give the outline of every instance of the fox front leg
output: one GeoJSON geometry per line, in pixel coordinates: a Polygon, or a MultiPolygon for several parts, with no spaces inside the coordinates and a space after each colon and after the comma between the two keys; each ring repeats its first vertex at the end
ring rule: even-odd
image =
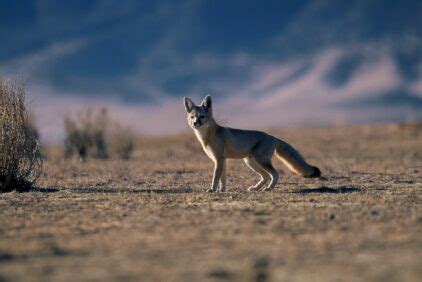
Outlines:
{"type": "Polygon", "coordinates": [[[225,192],[226,190],[226,161],[223,161],[223,167],[221,177],[219,182],[220,188],[220,192],[225,192]]]}
{"type": "Polygon", "coordinates": [[[219,183],[220,179],[221,179],[224,167],[224,161],[222,160],[216,160],[215,163],[213,178],[211,188],[207,191],[210,192],[215,192],[219,183]]]}

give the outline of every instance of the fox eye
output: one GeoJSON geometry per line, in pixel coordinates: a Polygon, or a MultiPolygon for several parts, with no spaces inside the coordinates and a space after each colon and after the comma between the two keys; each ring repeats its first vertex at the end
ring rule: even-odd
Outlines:
{"type": "Polygon", "coordinates": [[[201,119],[206,117],[202,115],[203,116],[198,117],[201,119]]]}

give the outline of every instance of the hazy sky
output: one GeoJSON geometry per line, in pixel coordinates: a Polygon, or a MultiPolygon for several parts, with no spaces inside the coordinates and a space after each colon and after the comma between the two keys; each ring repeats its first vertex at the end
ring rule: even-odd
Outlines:
{"type": "Polygon", "coordinates": [[[422,1],[379,1],[371,0],[349,1],[216,1],[195,0],[177,1],[0,1],[0,76],[24,79],[27,91],[29,106],[34,113],[44,138],[60,138],[62,134],[62,118],[65,113],[74,113],[87,106],[98,107],[106,104],[118,119],[144,133],[159,134],[174,132],[186,129],[181,96],[190,96],[198,101],[206,94],[213,95],[218,116],[235,127],[270,127],[294,124],[319,124],[404,121],[422,118],[422,45],[421,28],[422,1]]]}

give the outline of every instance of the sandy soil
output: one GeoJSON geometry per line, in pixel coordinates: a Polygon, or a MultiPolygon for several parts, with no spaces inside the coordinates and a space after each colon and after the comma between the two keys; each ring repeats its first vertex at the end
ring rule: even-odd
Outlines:
{"type": "Polygon", "coordinates": [[[192,133],[164,138],[140,140],[133,161],[88,161],[84,163],[49,158],[45,163],[44,172],[38,183],[39,188],[28,193],[8,193],[0,195],[0,281],[257,281],[422,281],[422,125],[344,126],[324,128],[290,128],[271,132],[294,145],[311,163],[319,166],[324,174],[320,179],[305,179],[288,172],[280,162],[275,162],[275,167],[283,173],[274,192],[248,192],[245,190],[259,179],[239,160],[230,161],[228,167],[228,192],[211,194],[203,192],[209,187],[212,174],[212,164],[201,150],[192,133]]]}

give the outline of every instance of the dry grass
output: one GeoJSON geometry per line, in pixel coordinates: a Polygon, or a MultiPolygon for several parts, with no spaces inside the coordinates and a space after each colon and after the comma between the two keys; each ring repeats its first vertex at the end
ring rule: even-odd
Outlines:
{"type": "Polygon", "coordinates": [[[422,131],[420,125],[387,125],[297,129],[291,128],[272,132],[296,146],[310,162],[320,166],[324,176],[320,179],[303,179],[286,171],[280,163],[274,164],[284,172],[274,192],[265,193],[247,192],[246,188],[259,179],[239,161],[230,161],[228,169],[228,192],[212,194],[203,192],[211,184],[212,164],[201,150],[192,134],[140,140],[132,159],[128,161],[114,160],[89,160],[84,163],[66,161],[46,162],[45,172],[40,179],[40,190],[24,194],[10,193],[0,196],[0,277],[6,280],[25,281],[29,279],[36,281],[264,281],[418,281],[422,276],[422,211],[421,207],[422,177],[422,131]]]}
{"type": "Polygon", "coordinates": [[[0,79],[0,192],[7,192],[15,189],[21,191],[29,190],[42,171],[42,162],[38,140],[38,136],[35,128],[32,123],[29,123],[24,103],[25,95],[23,85],[19,83],[0,79]]]}
{"type": "Polygon", "coordinates": [[[135,148],[136,136],[134,132],[129,128],[122,127],[120,124],[115,122],[112,126],[112,128],[108,135],[109,137],[107,140],[107,145],[109,149],[111,156],[114,156],[114,158],[122,159],[126,160],[130,159],[131,156],[135,148]]]}

